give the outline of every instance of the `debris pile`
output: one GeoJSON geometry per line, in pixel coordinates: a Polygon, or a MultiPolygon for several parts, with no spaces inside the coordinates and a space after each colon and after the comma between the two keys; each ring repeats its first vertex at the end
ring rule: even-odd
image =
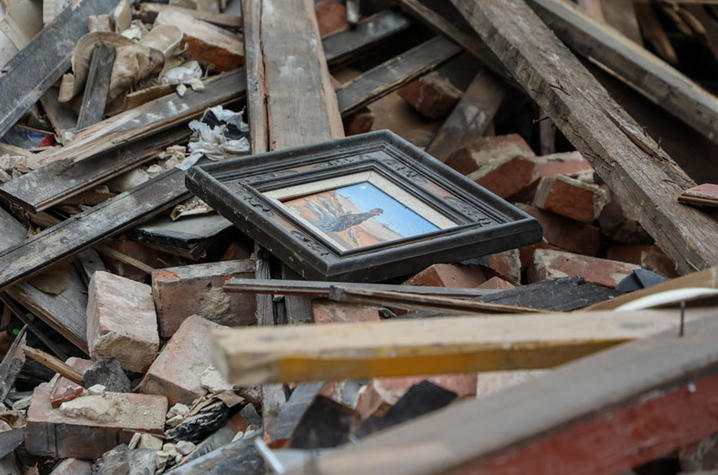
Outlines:
{"type": "Polygon", "coordinates": [[[11,474],[430,473],[703,473],[718,470],[718,379],[716,300],[718,290],[718,172],[709,163],[717,153],[718,8],[707,2],[520,0],[171,0],[167,3],[121,0],[5,0],[0,8],[0,471],[11,474]]]}

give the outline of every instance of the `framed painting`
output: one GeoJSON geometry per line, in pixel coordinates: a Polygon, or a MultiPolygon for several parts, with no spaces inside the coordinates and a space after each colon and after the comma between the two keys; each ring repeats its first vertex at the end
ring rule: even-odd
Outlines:
{"type": "Polygon", "coordinates": [[[324,143],[256,155],[194,167],[187,172],[186,181],[188,188],[306,279],[348,281],[379,281],[416,272],[433,263],[464,260],[533,243],[541,239],[541,228],[534,218],[486,190],[389,131],[379,131],[324,143]]]}

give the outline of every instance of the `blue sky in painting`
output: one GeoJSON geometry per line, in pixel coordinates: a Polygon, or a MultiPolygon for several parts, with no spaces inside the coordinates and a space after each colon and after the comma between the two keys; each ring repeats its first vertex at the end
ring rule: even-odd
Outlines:
{"type": "Polygon", "coordinates": [[[364,182],[339,188],[335,191],[366,212],[374,208],[382,209],[383,213],[374,217],[380,223],[404,237],[411,237],[435,231],[439,228],[399,202],[369,182],[364,182]]]}

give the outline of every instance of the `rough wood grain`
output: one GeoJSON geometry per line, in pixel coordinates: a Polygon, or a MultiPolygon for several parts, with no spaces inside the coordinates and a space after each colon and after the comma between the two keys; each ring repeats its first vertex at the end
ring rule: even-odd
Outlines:
{"type": "MultiPolygon", "coordinates": [[[[675,310],[560,314],[455,317],[261,328],[257,327],[221,330],[214,333],[213,363],[229,382],[239,385],[252,385],[279,382],[330,381],[349,379],[523,369],[550,368],[624,342],[672,329],[678,332],[678,320],[675,310]]],[[[688,312],[689,328],[700,312],[688,312]]]]}
{"type": "Polygon", "coordinates": [[[70,58],[76,42],[88,31],[87,19],[89,15],[110,14],[118,0],[83,0],[64,10],[50,23],[44,27],[36,37],[4,66],[0,79],[0,138],[4,135],[40,98],[48,88],[52,86],[70,66],[70,58]]]}
{"type": "Polygon", "coordinates": [[[320,458],[314,467],[321,474],[337,474],[346,472],[407,474],[462,473],[488,474],[529,473],[533,474],[620,473],[634,466],[665,454],[692,440],[696,441],[718,429],[714,406],[718,391],[715,374],[718,370],[718,321],[713,310],[705,310],[703,318],[692,324],[683,338],[677,338],[673,328],[662,334],[628,343],[571,363],[540,377],[486,396],[449,407],[417,420],[383,432],[338,452],[320,458]]]}
{"type": "Polygon", "coordinates": [[[443,162],[461,145],[481,138],[492,123],[493,118],[506,95],[506,86],[490,72],[485,70],[478,73],[465,92],[462,98],[442,125],[426,150],[431,155],[443,162]]]}
{"type": "Polygon", "coordinates": [[[676,197],[683,189],[695,185],[665,152],[633,121],[558,38],[547,28],[536,14],[521,0],[471,2],[467,0],[452,0],[486,42],[505,63],[516,79],[591,164],[622,202],[630,203],[639,210],[640,222],[662,248],[676,263],[680,272],[686,273],[708,267],[718,262],[718,223],[710,217],[677,204],[676,197]],[[541,50],[534,48],[534,44],[542,44],[541,50]],[[513,15],[505,15],[508,8],[513,15]]]}
{"type": "Polygon", "coordinates": [[[609,72],[628,84],[646,97],[700,132],[713,141],[718,142],[718,99],[700,86],[671,66],[661,60],[641,46],[604,24],[591,18],[564,0],[531,0],[537,11],[561,40],[578,53],[600,64],[609,72]]]}
{"type": "Polygon", "coordinates": [[[77,129],[82,129],[101,121],[103,117],[110,84],[110,80],[116,55],[115,48],[102,44],[95,47],[92,53],[80,111],[77,123],[77,129]]]}
{"type": "Polygon", "coordinates": [[[146,23],[154,23],[158,14],[164,11],[175,11],[190,15],[194,18],[200,20],[219,26],[227,28],[242,28],[242,17],[230,14],[222,13],[215,13],[207,11],[182,7],[176,5],[157,3],[144,2],[139,4],[136,16],[146,23]]]}
{"type": "Polygon", "coordinates": [[[339,107],[342,113],[347,115],[388,94],[414,79],[428,72],[461,53],[462,48],[452,41],[441,36],[437,36],[406,52],[362,74],[336,91],[339,107]]]}

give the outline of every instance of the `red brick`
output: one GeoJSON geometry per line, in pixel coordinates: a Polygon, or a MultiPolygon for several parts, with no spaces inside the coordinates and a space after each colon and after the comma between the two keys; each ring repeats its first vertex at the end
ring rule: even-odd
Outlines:
{"type": "Polygon", "coordinates": [[[494,270],[502,277],[512,283],[520,283],[521,279],[521,266],[520,255],[518,249],[513,249],[503,252],[489,255],[489,266],[494,270]]]}
{"type": "Polygon", "coordinates": [[[200,379],[202,374],[211,364],[211,334],[213,330],[223,327],[196,315],[185,319],[150,367],[141,383],[141,393],[165,395],[172,406],[178,402],[189,405],[196,399],[202,396],[207,392],[201,385],[200,379]]]}
{"type": "Polygon", "coordinates": [[[506,290],[510,289],[515,288],[515,285],[510,282],[499,277],[493,277],[488,280],[482,284],[476,288],[488,289],[501,290],[506,290]]]}
{"type": "Polygon", "coordinates": [[[561,251],[562,249],[548,244],[545,238],[541,238],[543,239],[537,243],[519,248],[520,259],[521,263],[521,270],[522,272],[528,269],[532,265],[533,261],[534,254],[537,249],[552,249],[561,251]]]}
{"type": "Polygon", "coordinates": [[[157,15],[154,25],[168,24],[176,26],[183,32],[182,42],[180,46],[184,52],[184,56],[196,60],[205,65],[211,65],[215,71],[221,72],[235,69],[244,66],[244,46],[239,36],[221,28],[204,21],[196,19],[190,15],[174,10],[164,10],[157,15]]]}
{"type": "Polygon", "coordinates": [[[346,8],[342,3],[332,0],[324,0],[315,5],[315,10],[320,36],[324,36],[345,29],[349,26],[346,15],[346,8]]]}
{"type": "Polygon", "coordinates": [[[678,198],[678,201],[685,204],[690,204],[696,206],[718,207],[718,184],[702,184],[684,191],[678,198]]]}
{"type": "Polygon", "coordinates": [[[500,197],[507,198],[530,188],[536,183],[539,178],[538,170],[535,165],[529,158],[520,157],[497,160],[493,160],[470,174],[466,177],[486,188],[500,197]]]}
{"type": "MultiPolygon", "coordinates": [[[[52,388],[50,394],[50,399],[52,407],[59,407],[64,402],[71,400],[83,393],[83,387],[57,374],[56,374],[50,381],[52,388]]],[[[85,359],[74,357],[70,357],[65,361],[68,365],[83,373],[93,364],[92,360],[85,359]]]]}
{"type": "Polygon", "coordinates": [[[398,90],[398,94],[418,112],[426,118],[434,120],[438,120],[446,118],[461,98],[463,93],[455,87],[446,79],[437,73],[433,72],[419,78],[402,87],[398,90]]]}
{"type": "Polygon", "coordinates": [[[534,198],[534,205],[541,209],[548,211],[585,223],[591,223],[597,219],[608,200],[605,192],[598,186],[585,183],[575,179],[560,175],[552,178],[542,178],[539,183],[534,198]]]}
{"type": "Polygon", "coordinates": [[[471,142],[460,147],[447,158],[446,164],[461,173],[467,175],[473,172],[495,160],[499,161],[511,159],[517,157],[534,157],[535,153],[519,134],[510,134],[508,135],[484,137],[478,140],[471,142]]]}
{"type": "Polygon", "coordinates": [[[603,209],[598,219],[598,224],[602,234],[618,242],[626,244],[648,244],[652,242],[652,238],[643,228],[637,220],[639,210],[634,210],[630,208],[625,209],[616,201],[612,200],[603,209]]]}
{"type": "Polygon", "coordinates": [[[704,438],[697,442],[681,447],[678,452],[681,469],[681,473],[692,473],[695,475],[715,473],[718,468],[718,434],[713,434],[704,438]]]}
{"type": "Polygon", "coordinates": [[[133,432],[138,431],[159,434],[163,433],[167,408],[167,399],[163,396],[128,393],[105,393],[105,397],[115,409],[111,418],[104,420],[96,420],[79,416],[75,417],[67,416],[59,409],[52,408],[49,397],[51,388],[50,383],[43,383],[35,388],[28,412],[25,439],[25,447],[30,454],[46,457],[92,459],[101,457],[103,453],[122,443],[129,442],[133,432]]]}
{"type": "Polygon", "coordinates": [[[50,474],[51,475],[90,475],[92,466],[90,462],[73,458],[69,458],[58,463],[50,474]]]}
{"type": "Polygon", "coordinates": [[[612,288],[616,287],[621,280],[640,267],[633,264],[564,252],[545,249],[539,249],[535,251],[533,264],[528,270],[529,282],[535,282],[554,279],[569,276],[582,276],[585,282],[612,288]]]}
{"type": "Polygon", "coordinates": [[[347,322],[370,321],[376,321],[380,320],[379,312],[379,307],[375,306],[337,302],[333,302],[325,299],[316,299],[312,301],[312,311],[314,323],[334,323],[347,322]]]}
{"type": "Polygon", "coordinates": [[[379,378],[373,379],[364,387],[360,390],[356,406],[356,410],[364,420],[375,414],[380,414],[394,404],[414,385],[426,380],[452,391],[462,398],[476,396],[477,374],[471,374],[462,374],[419,377],[379,378]]]}
{"type": "Polygon", "coordinates": [[[494,275],[478,266],[469,266],[458,264],[434,264],[404,282],[405,285],[468,288],[476,287],[484,282],[494,275]]]}
{"type": "Polygon", "coordinates": [[[518,203],[515,205],[538,220],[543,230],[543,235],[546,245],[581,254],[594,256],[598,253],[601,247],[601,236],[598,228],[592,225],[582,223],[548,212],[539,209],[534,206],[518,203]]]}
{"type": "Polygon", "coordinates": [[[230,326],[248,325],[255,322],[256,300],[255,295],[225,292],[222,287],[229,278],[255,278],[255,264],[253,260],[235,260],[168,268],[154,271],[152,275],[152,291],[158,315],[160,335],[164,338],[170,337],[185,319],[192,315],[199,315],[221,325],[230,326]]]}
{"type": "Polygon", "coordinates": [[[150,366],[159,348],[159,338],[157,330],[157,318],[150,286],[102,271],[94,272],[90,282],[87,311],[87,332],[89,352],[93,359],[116,357],[126,371],[142,372],[150,366]]]}
{"type": "Polygon", "coordinates": [[[669,278],[678,276],[675,264],[656,244],[626,244],[624,245],[615,245],[608,248],[606,252],[606,258],[631,263],[652,271],[669,278]]]}
{"type": "Polygon", "coordinates": [[[585,160],[579,152],[574,151],[541,156],[532,158],[537,167],[539,173],[542,178],[546,178],[555,177],[559,175],[574,177],[580,174],[594,171],[593,167],[585,160]]]}
{"type": "Polygon", "coordinates": [[[374,123],[375,117],[372,111],[367,108],[364,108],[345,118],[343,122],[346,136],[355,135],[371,131],[374,123]]]}

